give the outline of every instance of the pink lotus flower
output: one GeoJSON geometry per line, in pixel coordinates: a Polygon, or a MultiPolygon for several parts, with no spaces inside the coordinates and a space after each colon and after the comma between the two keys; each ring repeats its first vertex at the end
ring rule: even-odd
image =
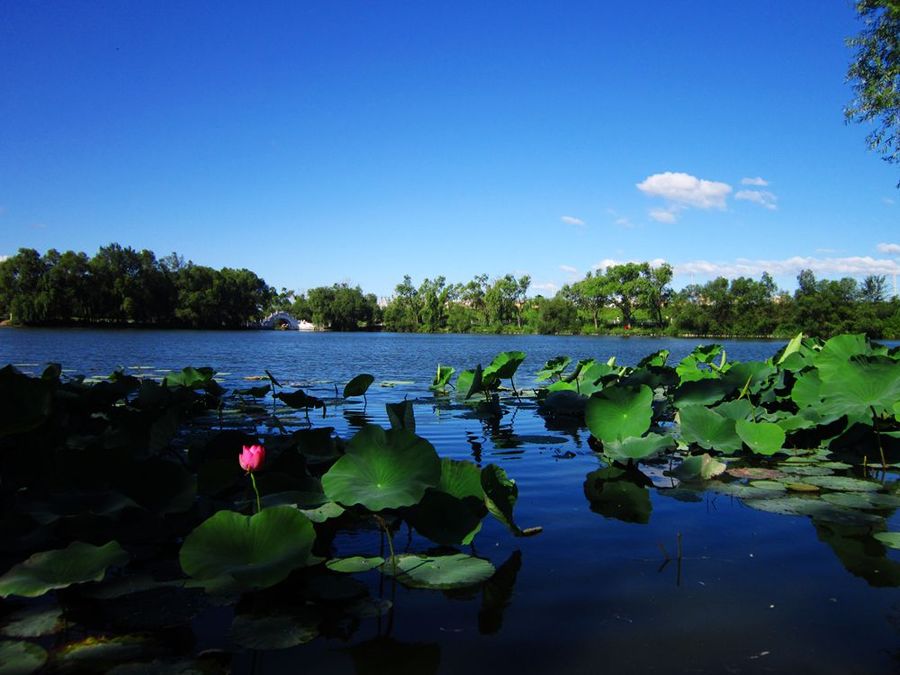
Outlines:
{"type": "Polygon", "coordinates": [[[239,457],[239,461],[241,468],[250,473],[259,470],[265,459],[265,448],[261,445],[255,444],[250,446],[244,445],[241,453],[239,457]]]}

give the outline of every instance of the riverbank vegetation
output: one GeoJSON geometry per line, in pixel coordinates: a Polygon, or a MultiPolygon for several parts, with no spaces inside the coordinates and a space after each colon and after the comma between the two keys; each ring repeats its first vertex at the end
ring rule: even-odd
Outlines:
{"type": "Polygon", "coordinates": [[[254,326],[271,311],[286,311],[323,329],[344,331],[381,329],[400,332],[587,334],[762,337],[788,337],[800,332],[826,337],[844,332],[864,333],[873,338],[900,339],[900,299],[889,297],[886,277],[872,274],[860,282],[853,278],[817,279],[813,270],[801,270],[794,293],[780,289],[767,272],[760,279],[719,277],[702,284],[690,284],[677,291],[672,287],[673,269],[669,264],[625,263],[589,273],[581,280],[565,285],[552,297],[529,295],[531,277],[508,274],[494,278],[482,273],[465,282],[450,282],[442,275],[416,283],[406,274],[391,297],[379,303],[375,295],[343,282],[299,292],[283,289],[279,293],[251,271],[226,268],[218,270],[188,262],[176,254],[158,259],[153,252],[110,244],[90,258],[84,253],[48,251],[44,256],[28,248],[0,263],[0,315],[21,325],[139,325],[162,327],[235,328],[254,326]]]}

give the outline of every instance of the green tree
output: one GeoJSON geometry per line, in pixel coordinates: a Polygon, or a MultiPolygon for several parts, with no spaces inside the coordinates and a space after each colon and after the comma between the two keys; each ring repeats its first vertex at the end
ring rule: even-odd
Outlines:
{"type": "Polygon", "coordinates": [[[566,299],[578,309],[586,313],[593,322],[595,332],[599,332],[599,322],[600,314],[610,301],[608,284],[606,278],[600,274],[595,275],[588,271],[584,279],[566,286],[560,291],[561,297],[566,299]]]}
{"type": "Polygon", "coordinates": [[[545,300],[540,306],[537,328],[539,333],[544,334],[577,333],[579,325],[576,306],[561,292],[549,300],[545,300]]]}
{"type": "Polygon", "coordinates": [[[857,12],[864,23],[864,29],[857,36],[847,40],[848,45],[856,50],[847,74],[847,79],[852,85],[854,98],[845,110],[845,118],[849,121],[875,125],[867,137],[867,143],[870,149],[880,153],[887,162],[894,163],[900,162],[900,0],[857,0],[856,5],[857,12]]]}
{"type": "Polygon", "coordinates": [[[608,267],[603,275],[605,279],[607,292],[611,301],[621,312],[623,325],[630,326],[634,321],[634,313],[642,299],[646,297],[647,289],[647,271],[650,266],[646,263],[626,263],[608,267]]]}
{"type": "Polygon", "coordinates": [[[669,285],[673,276],[673,267],[667,263],[663,263],[658,267],[653,268],[647,265],[642,269],[644,280],[641,302],[647,309],[655,323],[659,326],[664,325],[663,309],[670,300],[672,295],[672,290],[669,285]]]}
{"type": "Polygon", "coordinates": [[[870,303],[879,303],[885,301],[887,294],[886,276],[882,275],[868,275],[864,279],[860,289],[860,297],[863,302],[870,303]]]}

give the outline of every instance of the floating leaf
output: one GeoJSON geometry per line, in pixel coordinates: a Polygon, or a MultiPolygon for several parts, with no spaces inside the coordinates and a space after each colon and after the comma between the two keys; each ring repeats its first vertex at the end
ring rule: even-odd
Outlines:
{"type": "MultiPolygon", "coordinates": [[[[4,636],[16,638],[34,638],[54,634],[62,630],[65,624],[63,620],[63,610],[57,606],[31,606],[18,611],[5,618],[6,622],[0,631],[4,636]]],[[[2,667],[0,667],[0,673],[2,673],[2,667]]]]}
{"type": "Polygon", "coordinates": [[[622,439],[611,440],[603,443],[603,454],[612,460],[620,462],[638,461],[652,457],[665,450],[673,448],[675,444],[674,437],[652,433],[642,437],[633,436],[622,439]]]}
{"type": "Polygon", "coordinates": [[[876,539],[890,548],[896,549],[900,549],[900,532],[881,532],[873,535],[875,539],[876,539]]]}
{"type": "Polygon", "coordinates": [[[333,571],[341,573],[356,573],[368,571],[376,569],[386,561],[380,556],[371,557],[353,556],[354,557],[332,559],[326,562],[326,567],[333,571]]]}
{"type": "Polygon", "coordinates": [[[755,488],[779,491],[783,491],[787,488],[783,483],[775,481],[763,480],[755,480],[750,482],[750,485],[755,488]]]}
{"type": "Polygon", "coordinates": [[[202,523],[186,537],[179,555],[182,570],[211,592],[256,589],[269,587],[285,579],[292,570],[306,565],[315,537],[315,532],[309,519],[296,509],[289,506],[278,506],[264,509],[251,517],[231,511],[220,511],[202,523]]]}
{"type": "Polygon", "coordinates": [[[707,453],[686,457],[683,461],[672,473],[681,480],[690,480],[698,478],[702,480],[708,480],[723,473],[727,465],[713,458],[707,453]]]}
{"type": "Polygon", "coordinates": [[[343,397],[346,398],[358,396],[364,396],[370,386],[374,381],[374,375],[364,373],[356,376],[349,381],[345,386],[343,392],[343,397]]]}
{"type": "Polygon", "coordinates": [[[0,578],[0,597],[4,598],[13,595],[29,597],[37,597],[53,589],[64,588],[74,584],[102,580],[109,566],[127,564],[129,556],[116,541],[111,541],[101,546],[96,546],[82,542],[76,541],[64,549],[35,553],[25,561],[15,566],[0,578]]]}
{"type": "Polygon", "coordinates": [[[421,500],[427,488],[436,486],[440,479],[441,463],[432,445],[424,439],[402,429],[386,431],[376,425],[365,425],[349,442],[345,455],[336,462],[322,478],[322,485],[328,498],[345,506],[359,504],[372,511],[413,505],[421,500]]]}
{"type": "Polygon", "coordinates": [[[833,476],[812,476],[805,479],[805,482],[814,485],[831,490],[849,492],[874,492],[880,489],[880,484],[872,481],[868,481],[849,477],[833,476]]]}
{"type": "Polygon", "coordinates": [[[333,518],[338,517],[344,513],[345,509],[335,502],[327,502],[314,509],[299,509],[305,515],[314,523],[321,523],[333,518]]]}
{"type": "Polygon", "coordinates": [[[319,635],[318,625],[321,619],[319,613],[311,607],[302,606],[287,612],[276,612],[265,614],[239,614],[234,617],[231,628],[231,639],[243,648],[254,650],[275,650],[286,649],[310,642],[319,635]]]}
{"type": "Polygon", "coordinates": [[[489,579],[495,571],[493,566],[489,561],[460,553],[441,556],[432,556],[413,554],[402,554],[384,563],[381,568],[382,572],[395,578],[407,587],[446,590],[476,585],[489,579]]]}
{"type": "Polygon", "coordinates": [[[49,657],[47,653],[41,646],[27,642],[2,640],[0,644],[0,675],[27,675],[36,671],[43,667],[49,657]]]}
{"type": "Polygon", "coordinates": [[[785,432],[776,424],[765,422],[756,422],[745,420],[738,420],[735,424],[735,429],[739,437],[756,454],[771,455],[782,449],[785,441],[785,432]]]}
{"type": "Polygon", "coordinates": [[[588,400],[585,412],[585,420],[589,429],[594,436],[604,442],[631,437],[638,437],[644,434],[649,428],[652,416],[653,391],[648,387],[643,385],[636,388],[618,386],[610,387],[594,395],[588,400]]]}

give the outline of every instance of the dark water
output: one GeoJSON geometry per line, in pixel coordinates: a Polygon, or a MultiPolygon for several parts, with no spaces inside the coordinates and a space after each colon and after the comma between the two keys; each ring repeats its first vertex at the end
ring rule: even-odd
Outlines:
{"type": "MultiPolygon", "coordinates": [[[[360,334],[307,334],[292,332],[157,332],[0,329],[0,363],[12,362],[27,372],[50,360],[87,375],[107,374],[119,365],[152,376],[188,365],[215,367],[226,387],[247,386],[243,378],[269,369],[278,379],[325,397],[361,371],[376,375],[367,402],[348,402],[313,422],[332,426],[344,437],[366,421],[387,425],[383,403],[414,399],[418,433],[433,443],[440,455],[500,464],[520,487],[516,515],[520,526],[543,525],[542,535],[516,539],[490,518],[475,541],[475,551],[506,571],[508,603],[496,603],[486,590],[463,593],[397,589],[392,620],[365,619],[345,632],[288,650],[238,654],[234,672],[277,673],[593,673],[606,672],[705,673],[884,673],[900,671],[900,590],[882,583],[869,541],[812,521],[809,517],[771,514],[750,508],[736,498],[706,492],[696,501],[681,501],[660,490],[651,490],[652,512],[648,524],[629,523],[593,512],[584,492],[585,475],[604,465],[588,446],[586,429],[553,429],[528,405],[508,406],[500,420],[480,420],[463,408],[435,406],[427,389],[438,363],[462,369],[488,363],[498,351],[520,349],[528,355],[517,376],[517,386],[531,387],[535,370],[558,353],[633,364],[656,349],[670,349],[672,362],[689,353],[698,342],[674,339],[360,334]],[[683,552],[680,566],[674,559],[679,535],[683,552]]],[[[211,610],[193,621],[197,649],[229,647],[230,610],[211,610]]],[[[766,359],[783,344],[776,341],[724,341],[729,359],[766,359]]],[[[342,535],[336,543],[340,555],[377,555],[377,540],[364,533],[342,535]]],[[[648,470],[658,488],[666,485],[661,470],[648,470]]],[[[900,529],[900,517],[890,515],[888,529],[900,529]]],[[[416,537],[411,546],[418,551],[429,545],[416,537]]],[[[892,550],[887,561],[896,566],[900,558],[892,550]]]]}

